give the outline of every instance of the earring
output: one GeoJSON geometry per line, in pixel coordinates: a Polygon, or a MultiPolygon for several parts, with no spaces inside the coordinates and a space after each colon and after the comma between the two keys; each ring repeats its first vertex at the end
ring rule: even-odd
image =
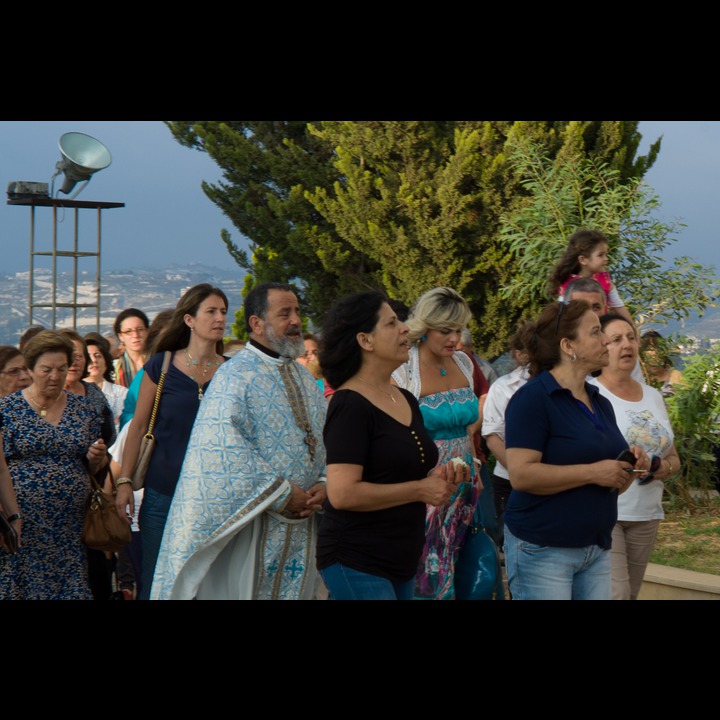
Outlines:
{"type": "Polygon", "coordinates": [[[574,363],[576,362],[577,358],[576,354],[574,352],[571,357],[571,361],[574,363]]]}
{"type": "Polygon", "coordinates": [[[423,342],[427,341],[427,336],[425,335],[424,334],[421,338],[421,342],[423,342]]]}

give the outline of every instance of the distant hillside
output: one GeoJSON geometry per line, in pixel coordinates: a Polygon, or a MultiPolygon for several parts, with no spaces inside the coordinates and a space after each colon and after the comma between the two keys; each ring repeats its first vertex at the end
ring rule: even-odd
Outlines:
{"type": "MultiPolygon", "coordinates": [[[[128,307],[136,307],[144,311],[151,320],[158,311],[174,307],[184,291],[199,283],[208,282],[222,289],[227,296],[229,304],[226,336],[230,335],[236,312],[242,305],[241,293],[246,272],[235,266],[225,269],[205,266],[197,263],[186,265],[170,264],[163,268],[133,268],[104,271],[101,278],[99,331],[104,334],[111,332],[114,319],[121,310],[128,307]]],[[[32,323],[52,327],[52,308],[35,307],[30,322],[29,273],[24,272],[0,277],[0,344],[16,345],[23,333],[32,323]]],[[[97,328],[97,308],[76,308],[75,323],[73,319],[73,309],[58,307],[60,303],[94,303],[97,293],[94,273],[80,273],[77,282],[77,300],[73,300],[73,278],[71,273],[59,273],[56,282],[57,290],[55,314],[56,328],[75,326],[81,334],[97,328]]],[[[33,304],[52,304],[52,274],[45,270],[35,270],[33,304]]]]}
{"type": "MultiPolygon", "coordinates": [[[[111,332],[114,318],[125,307],[139,307],[152,319],[159,310],[174,307],[182,293],[189,287],[202,282],[209,282],[221,288],[228,295],[229,307],[226,336],[231,335],[231,326],[241,305],[245,271],[229,261],[225,268],[210,267],[197,263],[182,265],[171,263],[161,268],[131,267],[103,271],[101,282],[100,332],[104,334],[111,332]]],[[[0,344],[17,344],[21,335],[30,326],[28,271],[0,276],[0,344]]],[[[708,308],[702,318],[692,317],[682,326],[675,321],[665,325],[651,324],[643,327],[656,330],[665,336],[678,333],[699,338],[720,339],[720,308],[708,308]]],[[[52,302],[52,276],[48,270],[35,270],[34,303],[52,302]]],[[[86,301],[95,303],[95,273],[79,273],[78,282],[78,302],[86,301]]],[[[73,279],[71,273],[58,273],[58,302],[73,302],[73,279]]],[[[78,309],[76,326],[83,333],[96,329],[96,308],[78,309]]],[[[56,308],[56,327],[69,327],[73,326],[72,309],[56,308]]],[[[32,324],[52,325],[51,309],[35,307],[32,324]]]]}
{"type": "Polygon", "coordinates": [[[720,308],[714,307],[710,307],[705,311],[704,316],[700,318],[695,315],[690,317],[683,326],[679,322],[675,321],[670,322],[665,325],[651,324],[643,327],[644,330],[651,329],[656,330],[665,336],[673,334],[680,334],[699,338],[714,339],[720,338],[720,308]]]}

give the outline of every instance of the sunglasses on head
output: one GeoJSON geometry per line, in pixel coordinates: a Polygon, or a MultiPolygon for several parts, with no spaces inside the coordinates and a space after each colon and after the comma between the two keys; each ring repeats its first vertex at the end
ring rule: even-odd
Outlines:
{"type": "Polygon", "coordinates": [[[557,336],[559,328],[559,323],[568,302],[562,301],[558,301],[559,306],[560,306],[556,317],[555,332],[553,333],[557,336]]]}
{"type": "Polygon", "coordinates": [[[655,455],[651,457],[651,461],[650,472],[646,475],[638,479],[638,485],[644,485],[648,483],[654,479],[654,473],[660,469],[661,463],[661,458],[655,455]]]}

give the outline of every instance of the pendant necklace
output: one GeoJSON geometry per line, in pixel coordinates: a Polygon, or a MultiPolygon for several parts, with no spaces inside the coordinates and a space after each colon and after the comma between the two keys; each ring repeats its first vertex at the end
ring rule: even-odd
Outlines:
{"type": "MultiPolygon", "coordinates": [[[[207,363],[199,364],[197,360],[195,360],[186,347],[185,352],[187,358],[186,367],[191,368],[195,380],[198,386],[198,399],[201,403],[204,394],[203,389],[203,382],[196,376],[196,370],[199,366],[204,378],[207,376],[208,368],[212,366],[212,361],[208,361],[207,363]]],[[[220,363],[219,357],[216,353],[215,358],[215,365],[219,367],[220,363]]]]}
{"type": "MultiPolygon", "coordinates": [[[[194,359],[187,348],[185,350],[186,357],[187,355],[186,367],[191,367],[191,365],[195,367],[199,367],[203,375],[206,376],[209,368],[212,366],[212,361],[208,361],[205,363],[198,363],[198,361],[194,359]]],[[[218,366],[220,365],[219,357],[216,353],[215,358],[215,365],[218,366]]]]}
{"type": "Polygon", "coordinates": [[[396,403],[395,397],[392,392],[388,392],[384,390],[378,386],[366,381],[359,377],[356,377],[356,379],[372,387],[389,396],[393,403],[393,404],[397,404],[396,403]]]}
{"type": "Polygon", "coordinates": [[[47,405],[43,406],[30,396],[30,393],[28,393],[28,399],[39,409],[39,413],[42,418],[46,417],[49,409],[54,405],[61,396],[64,391],[61,391],[58,395],[52,402],[47,405]]]}
{"type": "Polygon", "coordinates": [[[421,358],[421,362],[428,367],[435,370],[439,370],[441,376],[444,377],[447,375],[447,370],[443,367],[439,367],[431,365],[423,360],[421,358]]]}

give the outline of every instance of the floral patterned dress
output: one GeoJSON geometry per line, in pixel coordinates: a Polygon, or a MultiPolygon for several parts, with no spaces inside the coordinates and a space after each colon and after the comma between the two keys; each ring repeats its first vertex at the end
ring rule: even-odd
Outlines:
{"type": "Polygon", "coordinates": [[[101,420],[84,398],[68,393],[66,406],[57,427],[38,416],[19,391],[0,399],[0,420],[6,457],[23,520],[21,547],[15,555],[0,551],[0,599],[92,599],[89,585],[86,548],[80,540],[86,503],[90,489],[89,478],[82,461],[92,443],[100,436],[101,420]]]}

